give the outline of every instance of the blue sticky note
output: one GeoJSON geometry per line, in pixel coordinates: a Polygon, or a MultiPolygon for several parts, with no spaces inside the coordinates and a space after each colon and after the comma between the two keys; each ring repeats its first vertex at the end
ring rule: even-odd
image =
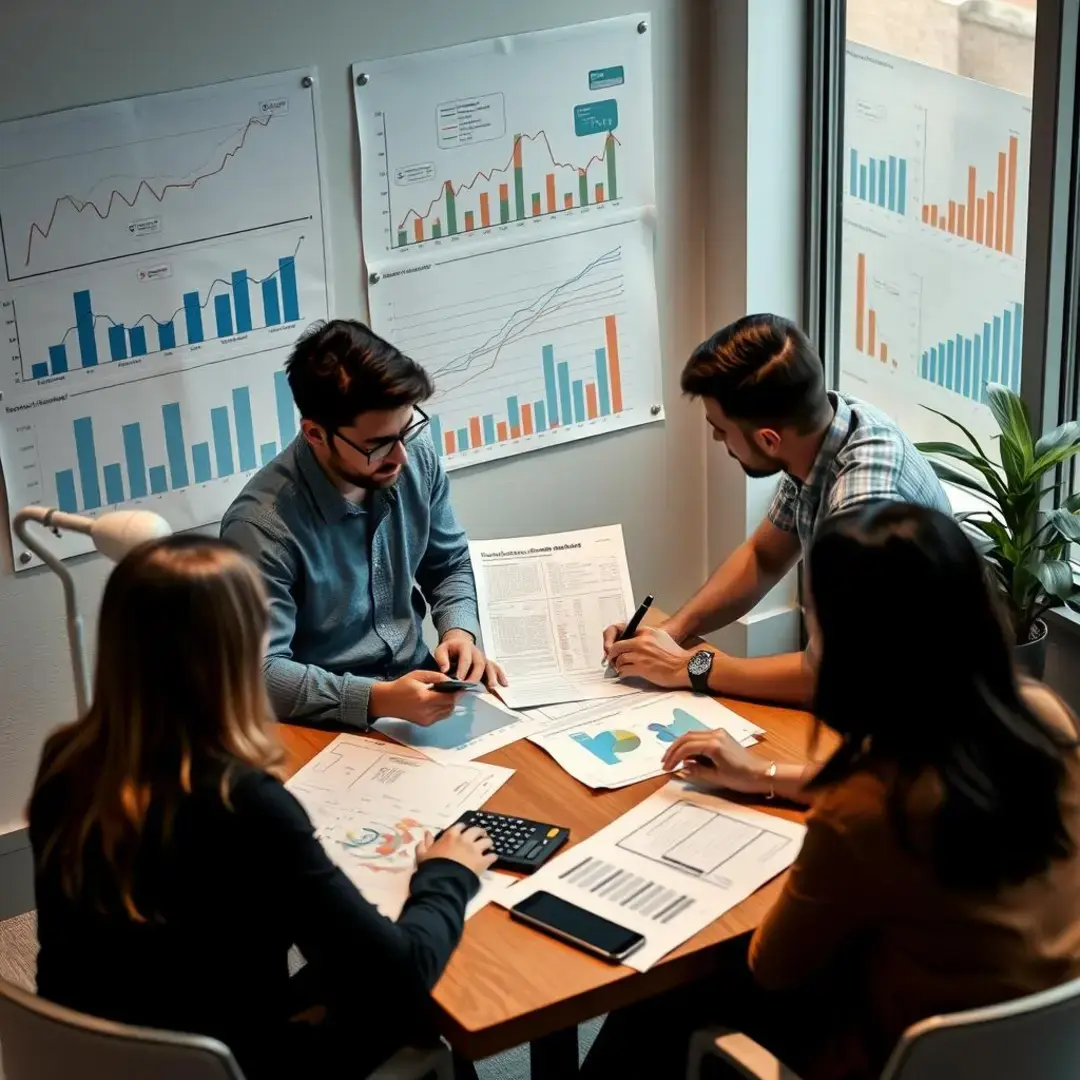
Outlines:
{"type": "Polygon", "coordinates": [[[611,67],[589,70],[589,91],[594,91],[621,85],[625,83],[624,67],[620,65],[611,67]]]}
{"type": "Polygon", "coordinates": [[[614,130],[618,124],[618,102],[614,99],[605,99],[599,101],[575,105],[574,110],[575,131],[578,136],[587,136],[614,130]]]}

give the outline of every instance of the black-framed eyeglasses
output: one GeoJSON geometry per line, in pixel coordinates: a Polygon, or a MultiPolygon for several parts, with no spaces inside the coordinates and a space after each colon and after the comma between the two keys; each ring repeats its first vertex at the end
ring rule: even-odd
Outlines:
{"type": "Polygon", "coordinates": [[[414,420],[399,435],[373,441],[374,445],[369,449],[360,446],[336,429],[331,430],[331,435],[340,439],[352,448],[365,456],[369,464],[375,464],[385,459],[391,452],[394,446],[399,443],[405,445],[414,440],[430,424],[430,419],[419,406],[414,406],[414,420]],[[415,418],[418,413],[419,419],[415,418]]]}

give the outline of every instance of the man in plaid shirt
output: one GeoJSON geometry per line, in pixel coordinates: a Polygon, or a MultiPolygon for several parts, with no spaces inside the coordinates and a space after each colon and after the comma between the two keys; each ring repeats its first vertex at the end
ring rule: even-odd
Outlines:
{"type": "Polygon", "coordinates": [[[682,391],[702,400],[712,433],[751,478],[783,474],[768,514],[751,537],[736,549],[699,590],[659,629],[642,628],[631,640],[615,642],[621,626],[608,627],[604,637],[605,650],[621,675],[642,677],[655,684],[804,706],[813,698],[813,674],[805,652],[754,658],[731,657],[716,650],[685,650],[679,644],[688,637],[720,629],[748,613],[808,550],[818,527],[827,518],[867,502],[889,499],[919,504],[950,512],[948,499],[932,469],[896,424],[878,409],[826,390],[822,363],[806,336],[792,322],[772,314],[749,315],[722,329],[697,348],[683,370],[682,391]]]}

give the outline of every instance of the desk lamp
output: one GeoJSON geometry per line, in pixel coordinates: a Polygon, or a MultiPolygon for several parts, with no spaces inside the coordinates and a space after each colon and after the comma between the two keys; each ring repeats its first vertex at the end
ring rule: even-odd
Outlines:
{"type": "Polygon", "coordinates": [[[21,542],[44,562],[60,579],[64,593],[69,648],[73,672],[77,712],[81,717],[89,706],[89,688],[83,639],[83,625],[71,573],[58,557],[28,532],[27,525],[35,522],[59,535],[62,530],[91,536],[97,551],[116,563],[140,543],[172,534],[172,528],[157,514],[146,511],[114,511],[92,518],[38,506],[29,506],[18,511],[14,517],[13,530],[21,542]]]}

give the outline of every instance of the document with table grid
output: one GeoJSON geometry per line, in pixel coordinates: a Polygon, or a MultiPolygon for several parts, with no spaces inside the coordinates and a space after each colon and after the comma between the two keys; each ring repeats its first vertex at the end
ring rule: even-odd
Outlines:
{"type": "Polygon", "coordinates": [[[502,892],[495,901],[508,908],[538,891],[545,891],[646,936],[645,944],[624,962],[642,972],[791,865],[806,833],[803,825],[734,804],[720,797],[700,791],[685,781],[674,780],[599,832],[555,858],[530,877],[502,892]]]}

